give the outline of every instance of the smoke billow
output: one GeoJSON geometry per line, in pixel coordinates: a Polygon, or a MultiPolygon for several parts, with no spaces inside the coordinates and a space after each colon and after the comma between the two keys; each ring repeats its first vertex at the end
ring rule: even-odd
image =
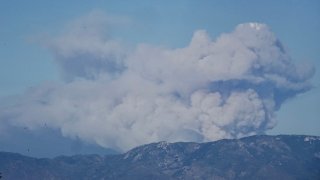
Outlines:
{"type": "Polygon", "coordinates": [[[120,43],[109,39],[106,35],[104,24],[109,24],[104,18],[91,15],[70,26],[68,32],[51,40],[46,46],[51,50],[60,69],[64,82],[45,84],[35,87],[26,92],[14,106],[0,109],[0,120],[16,126],[26,126],[31,129],[41,128],[44,123],[49,127],[59,129],[64,136],[81,139],[90,142],[94,142],[102,146],[125,150],[141,144],[157,141],[209,141],[224,138],[237,138],[249,135],[261,134],[275,126],[275,113],[287,99],[311,89],[309,81],[313,74],[313,69],[295,65],[280,42],[265,24],[247,23],[238,25],[233,32],[224,34],[212,41],[204,29],[195,32],[189,45],[183,48],[173,49],[167,49],[145,44],[141,44],[130,50],[124,49],[120,43]]]}

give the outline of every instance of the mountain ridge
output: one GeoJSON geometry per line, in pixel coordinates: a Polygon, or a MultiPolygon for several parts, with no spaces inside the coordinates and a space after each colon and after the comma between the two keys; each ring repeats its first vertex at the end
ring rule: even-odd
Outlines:
{"type": "Polygon", "coordinates": [[[125,153],[121,154],[101,156],[99,155],[86,155],[60,156],[53,158],[36,158],[28,157],[15,153],[10,153],[0,152],[0,171],[4,179],[117,179],[276,179],[320,179],[320,137],[316,136],[296,135],[279,135],[275,136],[261,135],[257,135],[238,139],[225,139],[206,143],[184,142],[169,143],[165,141],[143,145],[134,148],[125,153]]]}

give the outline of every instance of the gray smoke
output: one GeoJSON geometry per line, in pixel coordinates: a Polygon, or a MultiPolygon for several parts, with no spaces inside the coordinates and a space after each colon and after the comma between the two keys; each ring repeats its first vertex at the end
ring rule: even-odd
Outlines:
{"type": "Polygon", "coordinates": [[[145,44],[141,44],[131,50],[127,50],[118,42],[108,39],[105,29],[110,23],[104,18],[93,13],[71,25],[66,33],[51,40],[47,47],[52,51],[56,61],[60,68],[64,82],[45,84],[35,87],[26,92],[15,105],[0,109],[0,120],[16,126],[26,126],[30,129],[42,128],[44,123],[49,127],[59,129],[64,136],[81,139],[90,142],[94,142],[102,146],[125,150],[141,144],[164,140],[169,142],[180,141],[209,141],[224,138],[237,138],[250,135],[261,134],[275,126],[275,113],[286,100],[306,91],[311,88],[309,81],[315,69],[295,65],[280,42],[265,24],[253,23],[247,23],[238,25],[233,32],[224,34],[212,41],[204,29],[195,32],[189,45],[184,48],[172,49],[167,49],[145,44]]]}

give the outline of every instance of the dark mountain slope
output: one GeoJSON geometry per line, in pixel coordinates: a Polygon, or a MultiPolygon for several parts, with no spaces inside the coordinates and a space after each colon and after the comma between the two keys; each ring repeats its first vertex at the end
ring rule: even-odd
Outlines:
{"type": "Polygon", "coordinates": [[[8,153],[0,153],[0,171],[4,179],[116,179],[320,179],[320,137],[310,136],[303,136],[285,135],[283,136],[253,136],[236,140],[223,140],[205,143],[172,143],[160,142],[141,146],[133,149],[124,154],[106,156],[102,157],[97,155],[81,155],[68,157],[63,156],[52,159],[39,159],[22,156],[18,154],[8,153]]]}

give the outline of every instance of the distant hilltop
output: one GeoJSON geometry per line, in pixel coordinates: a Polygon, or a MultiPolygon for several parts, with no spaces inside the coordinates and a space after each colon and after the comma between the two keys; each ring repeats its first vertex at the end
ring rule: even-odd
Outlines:
{"type": "Polygon", "coordinates": [[[320,137],[314,136],[292,135],[284,135],[274,136],[260,135],[258,136],[252,136],[240,139],[222,140],[204,143],[184,142],[171,143],[161,142],[149,144],[137,147],[123,154],[102,156],[94,155],[60,156],[52,159],[27,157],[19,154],[4,152],[0,152],[0,177],[7,180],[16,179],[22,180],[43,179],[126,179],[134,180],[135,179],[193,179],[284,179],[320,179],[320,137]]]}

